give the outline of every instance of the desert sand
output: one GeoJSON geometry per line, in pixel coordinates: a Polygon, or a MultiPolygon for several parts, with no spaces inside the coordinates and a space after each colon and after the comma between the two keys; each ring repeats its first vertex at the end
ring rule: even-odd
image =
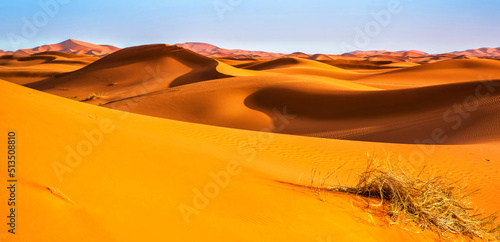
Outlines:
{"type": "MultiPolygon", "coordinates": [[[[38,58],[22,57],[2,58],[6,74],[0,75],[1,129],[3,133],[15,128],[18,136],[19,233],[16,241],[34,241],[38,238],[49,238],[53,241],[394,241],[424,241],[440,239],[433,231],[421,231],[413,225],[387,225],[382,217],[373,215],[358,205],[353,196],[335,192],[323,192],[320,198],[314,190],[327,172],[343,164],[338,179],[327,179],[322,186],[355,184],[355,173],[363,169],[368,156],[398,160],[401,166],[417,171],[426,165],[425,173],[438,172],[480,191],[471,197],[473,204],[482,212],[491,213],[500,211],[500,149],[500,130],[498,123],[500,116],[500,61],[484,59],[446,59],[433,63],[342,60],[320,55],[310,59],[286,56],[270,60],[261,59],[211,58],[180,47],[160,44],[122,49],[94,61],[88,56],[60,56],[56,53],[42,53],[38,58]],[[18,73],[30,71],[41,75],[31,79],[18,73]],[[315,175],[311,172],[316,166],[319,172],[315,175]]],[[[452,240],[463,241],[464,237],[450,235],[452,240]]],[[[400,55],[421,55],[414,51],[400,55]]],[[[10,234],[5,241],[14,241],[10,234]]]]}
{"type": "Polygon", "coordinates": [[[46,52],[29,55],[19,55],[21,54],[0,56],[0,78],[15,83],[22,85],[41,80],[60,74],[80,69],[97,60],[99,58],[86,55],[80,55],[70,54],[63,52],[51,52],[46,52]]]}
{"type": "Polygon", "coordinates": [[[77,71],[28,84],[28,87],[65,97],[74,97],[78,100],[120,110],[158,117],[211,125],[260,131],[264,129],[287,134],[356,140],[413,144],[417,140],[423,140],[437,127],[443,127],[450,137],[443,143],[450,144],[474,143],[496,139],[500,132],[495,123],[499,113],[491,111],[498,109],[498,91],[491,91],[481,83],[487,81],[497,86],[495,79],[500,79],[500,62],[495,60],[450,60],[421,65],[392,66],[369,72],[345,69],[313,60],[288,57],[233,66],[175,46],[153,45],[128,48],[105,57],[77,71]],[[485,93],[487,97],[470,104],[474,109],[474,116],[460,120],[461,129],[455,132],[453,119],[460,113],[470,114],[467,110],[454,110],[446,112],[456,104],[462,104],[469,95],[476,96],[475,89],[479,85],[479,94],[485,93]],[[284,112],[295,117],[283,128],[275,127],[272,120],[283,116],[284,112]],[[483,129],[469,128],[478,125],[483,129]]]}
{"type": "Polygon", "coordinates": [[[68,39],[68,40],[55,44],[44,45],[29,49],[20,49],[16,51],[0,51],[0,55],[29,55],[41,53],[46,52],[50,52],[54,51],[72,54],[80,55],[84,55],[95,56],[100,57],[105,56],[116,51],[121,48],[109,45],[98,45],[78,40],[72,39],[68,39]]]}

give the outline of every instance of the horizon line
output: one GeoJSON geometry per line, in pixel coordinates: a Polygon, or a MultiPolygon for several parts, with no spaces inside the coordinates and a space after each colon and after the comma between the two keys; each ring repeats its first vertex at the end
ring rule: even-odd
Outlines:
{"type": "Polygon", "coordinates": [[[328,55],[340,55],[352,53],[357,52],[363,52],[380,51],[397,53],[404,52],[417,51],[422,52],[428,55],[433,55],[446,54],[454,52],[459,52],[473,50],[488,48],[496,49],[500,48],[500,47],[490,47],[486,46],[475,48],[470,48],[462,50],[457,50],[446,52],[432,53],[417,49],[394,50],[382,49],[371,49],[365,50],[359,49],[348,52],[337,54],[324,52],[314,53],[314,54],[301,51],[296,51],[288,53],[271,51],[272,50],[262,50],[239,48],[225,48],[218,45],[206,42],[196,41],[190,41],[179,43],[172,44],[166,43],[148,43],[136,45],[132,45],[124,47],[117,47],[120,45],[108,44],[98,44],[91,42],[70,38],[59,42],[50,44],[44,44],[36,46],[29,48],[22,48],[15,50],[8,50],[0,49],[0,51],[9,52],[16,52],[16,51],[33,49],[42,46],[60,44],[72,40],[86,43],[96,45],[106,46],[110,46],[122,49],[138,46],[158,44],[176,45],[183,44],[193,43],[198,44],[205,44],[214,46],[218,48],[230,50],[239,50],[259,52],[265,52],[277,54],[286,54],[303,53],[309,55],[315,55],[319,54],[328,55]]]}

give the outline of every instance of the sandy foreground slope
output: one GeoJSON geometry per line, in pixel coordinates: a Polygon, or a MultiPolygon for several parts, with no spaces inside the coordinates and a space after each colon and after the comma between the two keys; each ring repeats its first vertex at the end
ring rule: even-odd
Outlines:
{"type": "MultiPolygon", "coordinates": [[[[418,241],[438,238],[431,232],[417,233],[408,231],[416,228],[385,225],[380,218],[363,211],[352,197],[336,193],[322,195],[324,202],[304,186],[310,184],[312,169],[316,164],[323,173],[341,164],[346,164],[339,179],[348,184],[347,173],[361,169],[366,161],[366,152],[383,158],[391,153],[402,157],[402,165],[415,169],[427,163],[431,170],[443,172],[453,179],[461,179],[473,188],[480,188],[481,192],[473,197],[473,202],[484,212],[500,211],[499,183],[500,169],[498,142],[492,141],[470,144],[426,146],[338,140],[285,135],[217,127],[132,114],[77,102],[1,81],[0,110],[0,128],[5,136],[8,130],[16,130],[18,138],[18,229],[16,235],[0,235],[6,241],[268,241],[418,241]]],[[[277,126],[287,125],[286,119],[279,119],[273,124],[277,126]]],[[[3,214],[7,209],[3,202],[0,207],[3,214]]],[[[2,145],[1,153],[6,153],[6,146],[2,145]]],[[[336,184],[333,179],[326,184],[336,184]]],[[[2,232],[7,231],[3,223],[2,232]]]]}

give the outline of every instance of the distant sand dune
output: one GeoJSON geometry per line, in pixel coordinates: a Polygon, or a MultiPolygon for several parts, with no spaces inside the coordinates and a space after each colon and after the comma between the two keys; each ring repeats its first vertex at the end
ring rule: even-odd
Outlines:
{"type": "Polygon", "coordinates": [[[19,55],[28,55],[40,53],[45,52],[62,52],[70,54],[96,56],[101,57],[110,54],[120,49],[114,46],[106,45],[98,45],[86,42],[73,39],[69,39],[60,43],[40,46],[30,49],[21,49],[16,51],[12,51],[6,52],[0,51],[0,55],[10,55],[14,54],[19,55]]]}
{"type": "Polygon", "coordinates": [[[392,71],[370,76],[363,77],[357,80],[358,83],[386,89],[395,89],[422,86],[437,85],[442,84],[462,82],[467,82],[481,80],[487,80],[500,79],[500,61],[494,60],[449,60],[440,62],[416,66],[392,71]]]}
{"type": "Polygon", "coordinates": [[[52,52],[44,52],[27,56],[29,55],[16,55],[0,56],[0,78],[22,85],[38,81],[60,74],[76,70],[81,68],[97,60],[98,58],[94,57],[71,54],[60,52],[50,51],[52,52]]]}
{"type": "Polygon", "coordinates": [[[245,67],[246,69],[257,70],[265,70],[282,68],[299,67],[307,67],[311,68],[331,70],[340,71],[344,71],[349,72],[346,70],[316,61],[298,58],[282,58],[278,59],[245,67]]]}

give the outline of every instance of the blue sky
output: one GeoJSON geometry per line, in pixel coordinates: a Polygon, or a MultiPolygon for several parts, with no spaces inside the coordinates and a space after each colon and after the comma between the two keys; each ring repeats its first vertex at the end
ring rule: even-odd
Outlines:
{"type": "Polygon", "coordinates": [[[114,0],[101,1],[87,0],[17,0],[0,2],[0,49],[9,50],[20,48],[31,48],[39,45],[55,43],[71,38],[98,44],[109,44],[121,47],[155,43],[207,42],[224,48],[235,48],[290,53],[296,51],[333,54],[345,52],[346,47],[365,50],[402,50],[415,49],[433,53],[437,53],[483,47],[500,47],[500,0],[474,0],[352,0],[348,1],[328,0],[180,0],[176,1],[144,0],[140,1],[114,0]],[[372,13],[385,13],[383,21],[377,20],[372,13]]]}

